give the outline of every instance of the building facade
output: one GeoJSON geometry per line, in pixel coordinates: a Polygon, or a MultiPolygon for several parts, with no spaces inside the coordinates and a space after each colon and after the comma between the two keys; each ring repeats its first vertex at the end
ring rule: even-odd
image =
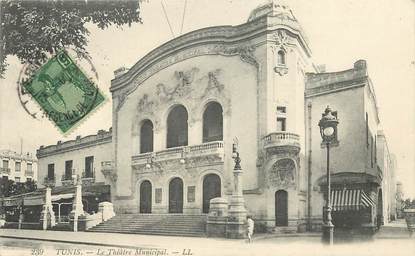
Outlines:
{"type": "Polygon", "coordinates": [[[382,182],[381,189],[379,193],[382,194],[382,208],[383,212],[382,214],[384,223],[389,223],[397,218],[397,201],[396,197],[397,193],[396,183],[396,176],[395,172],[396,168],[396,157],[390,153],[388,146],[386,137],[383,131],[379,129],[377,136],[377,158],[376,162],[379,169],[380,168],[379,172],[382,174],[382,182]]]}
{"type": "Polygon", "coordinates": [[[30,154],[29,153],[25,154],[20,154],[10,150],[1,150],[0,153],[1,169],[0,167],[1,173],[1,177],[4,179],[13,180],[17,183],[21,182],[22,183],[28,180],[32,180],[37,181],[37,163],[38,165],[37,159],[30,154]]]}
{"type": "Polygon", "coordinates": [[[320,132],[316,125],[321,117],[319,114],[324,107],[329,105],[338,112],[340,122],[338,128],[338,135],[339,145],[333,145],[330,154],[330,165],[332,180],[332,195],[333,221],[335,226],[361,226],[370,227],[377,226],[383,223],[384,215],[388,219],[388,208],[394,207],[389,200],[393,193],[390,188],[384,189],[387,184],[393,184],[394,170],[391,165],[390,156],[385,138],[382,132],[378,130],[380,126],[376,98],[373,85],[368,75],[367,64],[363,59],[355,62],[353,68],[344,71],[332,72],[309,73],[306,85],[306,121],[309,128],[307,137],[310,167],[309,174],[309,195],[311,199],[309,203],[310,221],[312,226],[319,225],[324,204],[326,196],[326,151],[321,143],[320,132]]]}
{"type": "Polygon", "coordinates": [[[304,164],[304,100],[305,70],[310,68],[310,51],[307,40],[298,22],[288,6],[272,3],[260,7],[252,12],[247,23],[237,26],[227,26],[207,28],[191,32],[175,39],[157,48],[144,57],[129,70],[112,80],[113,114],[114,170],[117,175],[115,208],[120,212],[180,213],[188,214],[207,213],[210,199],[217,197],[228,197],[233,191],[232,171],[234,163],[232,156],[232,145],[236,137],[242,158],[244,195],[248,211],[267,224],[274,227],[276,214],[279,226],[305,226],[306,189],[305,176],[301,170],[304,164]],[[276,209],[276,197],[281,207],[276,209]]]}
{"type": "Polygon", "coordinates": [[[54,187],[70,185],[74,185],[74,175],[80,177],[84,183],[105,183],[105,178],[101,171],[101,165],[112,159],[111,154],[111,128],[109,131],[99,130],[97,134],[91,135],[85,137],[77,136],[76,139],[63,142],[59,140],[56,145],[42,146],[37,150],[37,155],[39,167],[39,187],[46,186],[50,186],[54,187]]]}
{"type": "Polygon", "coordinates": [[[102,162],[97,178],[111,185],[111,198],[117,213],[208,214],[211,199],[221,197],[228,200],[234,191],[233,170],[234,166],[233,147],[237,145],[242,161],[243,196],[248,213],[252,215],[257,223],[272,231],[292,231],[317,230],[321,228],[323,209],[327,197],[325,180],[326,168],[326,153],[317,124],[327,104],[338,111],[340,122],[338,131],[339,143],[332,148],[331,167],[333,186],[333,218],[336,226],[375,227],[388,212],[384,210],[393,189],[385,188],[392,183],[394,169],[390,164],[386,141],[378,131],[380,123],[374,89],[368,75],[367,66],[364,60],[357,61],[352,69],[338,72],[321,72],[312,62],[307,37],[289,7],[277,1],[271,1],[252,11],[246,23],[236,26],[222,26],[200,29],[178,37],[154,49],[128,70],[124,68],[117,70],[111,84],[113,121],[111,134],[103,133],[38,149],[38,156],[41,176],[46,178],[54,165],[49,177],[66,176],[65,169],[75,169],[80,174],[88,156],[102,154],[94,159],[94,163],[102,162]],[[378,153],[378,139],[383,151],[378,153]]]}

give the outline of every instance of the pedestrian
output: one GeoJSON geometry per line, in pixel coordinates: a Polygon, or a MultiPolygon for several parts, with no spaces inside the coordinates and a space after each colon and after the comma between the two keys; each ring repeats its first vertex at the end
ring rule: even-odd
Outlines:
{"type": "Polygon", "coordinates": [[[252,238],[254,229],[254,222],[251,215],[248,215],[247,218],[247,228],[248,242],[250,243],[252,242],[252,238]]]}

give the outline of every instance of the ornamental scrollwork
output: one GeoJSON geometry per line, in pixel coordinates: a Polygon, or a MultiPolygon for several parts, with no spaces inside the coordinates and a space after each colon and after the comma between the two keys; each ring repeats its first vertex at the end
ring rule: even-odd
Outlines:
{"type": "Polygon", "coordinates": [[[228,55],[232,56],[235,55],[239,55],[241,60],[257,67],[259,65],[254,55],[254,53],[255,47],[250,45],[236,46],[232,47],[228,47],[224,45],[219,45],[214,49],[216,50],[218,54],[224,55],[228,55]]]}
{"type": "Polygon", "coordinates": [[[290,39],[285,30],[280,29],[276,31],[272,36],[275,42],[275,47],[276,45],[277,49],[281,49],[285,51],[286,53],[288,50],[288,46],[290,42],[290,39]]]}

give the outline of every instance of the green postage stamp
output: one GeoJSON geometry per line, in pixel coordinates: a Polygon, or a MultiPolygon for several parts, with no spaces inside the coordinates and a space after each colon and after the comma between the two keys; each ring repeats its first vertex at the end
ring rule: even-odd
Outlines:
{"type": "Polygon", "coordinates": [[[96,86],[92,83],[65,51],[60,51],[57,55],[52,58],[36,72],[32,78],[23,85],[26,90],[30,93],[46,114],[64,134],[76,125],[106,99],[100,92],[96,86]]]}

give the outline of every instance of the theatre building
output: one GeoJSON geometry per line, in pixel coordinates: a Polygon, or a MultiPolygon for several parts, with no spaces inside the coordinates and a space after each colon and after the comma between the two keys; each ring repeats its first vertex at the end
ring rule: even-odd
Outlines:
{"type": "Polygon", "coordinates": [[[288,7],[277,3],[271,3],[254,10],[246,23],[238,26],[211,27],[191,32],[170,41],[153,50],[126,72],[117,74],[111,85],[113,109],[114,172],[117,173],[115,207],[119,212],[208,214],[210,198],[231,196],[233,189],[233,171],[232,145],[237,137],[243,168],[242,180],[246,206],[249,212],[269,226],[289,226],[296,230],[300,226],[305,226],[307,190],[304,168],[305,139],[304,104],[305,71],[310,68],[310,49],[301,27],[288,7]]]}
{"type": "MultiPolygon", "coordinates": [[[[196,30],[175,38],[156,48],[140,59],[130,69],[122,68],[116,71],[110,90],[112,94],[112,131],[104,149],[85,145],[85,151],[93,155],[105,150],[105,156],[94,160],[96,168],[95,174],[111,187],[111,198],[118,222],[109,220],[104,231],[139,232],[139,221],[164,216],[181,216],[180,225],[187,219],[197,223],[196,216],[205,225],[211,199],[220,197],[229,203],[235,191],[233,145],[237,146],[242,162],[241,184],[247,213],[253,215],[258,231],[297,232],[321,229],[323,209],[327,196],[325,179],[326,167],[326,150],[321,138],[318,123],[327,105],[339,112],[338,145],[333,145],[331,158],[333,189],[332,195],[334,225],[373,228],[384,211],[380,209],[382,180],[393,175],[383,175],[377,164],[377,133],[380,123],[373,86],[369,78],[365,60],[356,61],[351,69],[338,72],[324,72],[312,63],[308,39],[290,8],[278,1],[270,1],[252,11],[246,23],[236,26],[218,26],[196,30]],[[122,221],[131,223],[120,227],[122,221]]],[[[54,150],[61,175],[69,158],[54,150]]],[[[39,160],[39,172],[47,174],[52,158],[44,158],[48,161],[39,160]]],[[[163,223],[165,229],[175,228],[158,219],[147,230],[163,223]]],[[[47,146],[38,152],[46,152],[47,146]]]]}
{"type": "Polygon", "coordinates": [[[339,225],[365,226],[374,227],[382,215],[381,190],[383,175],[376,158],[376,138],[380,123],[374,90],[364,60],[357,61],[351,69],[338,72],[325,72],[318,70],[312,62],[307,37],[289,7],[277,1],[272,1],[253,10],[246,23],[236,26],[211,27],[194,31],[174,39],[154,49],[128,70],[119,70],[112,81],[113,115],[114,172],[118,177],[114,190],[117,195],[114,202],[117,212],[208,214],[210,199],[217,197],[229,198],[233,190],[233,171],[232,145],[237,137],[243,168],[242,183],[246,209],[268,230],[298,231],[321,228],[322,211],[326,196],[325,187],[326,153],[317,124],[327,104],[339,113],[339,146],[333,147],[332,160],[334,221],[339,225]]]}

